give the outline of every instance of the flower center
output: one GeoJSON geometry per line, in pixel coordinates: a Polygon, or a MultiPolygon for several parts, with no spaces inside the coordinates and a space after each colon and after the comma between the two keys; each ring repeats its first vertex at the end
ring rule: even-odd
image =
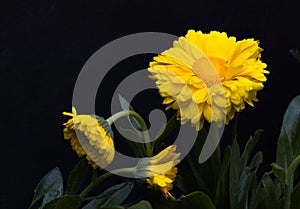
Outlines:
{"type": "Polygon", "coordinates": [[[226,62],[222,59],[213,57],[209,58],[205,57],[201,57],[194,62],[193,67],[192,67],[195,74],[204,82],[206,86],[210,87],[214,84],[218,83],[222,80],[223,80],[227,69],[226,62]]]}
{"type": "Polygon", "coordinates": [[[212,57],[209,58],[212,63],[216,69],[219,75],[219,77],[222,81],[224,79],[226,71],[227,71],[228,67],[227,62],[224,60],[220,58],[212,57]]]}

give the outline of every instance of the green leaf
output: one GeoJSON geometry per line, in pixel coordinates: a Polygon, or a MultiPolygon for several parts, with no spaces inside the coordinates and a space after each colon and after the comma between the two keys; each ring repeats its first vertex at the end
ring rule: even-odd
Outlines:
{"type": "Polygon", "coordinates": [[[243,205],[247,208],[249,203],[248,203],[251,197],[251,191],[253,188],[251,187],[259,187],[258,183],[256,178],[259,167],[263,161],[263,156],[262,152],[259,152],[255,154],[251,161],[249,166],[246,167],[246,169],[244,169],[243,173],[240,179],[240,190],[241,192],[239,196],[239,203],[243,205]]]}
{"type": "Polygon", "coordinates": [[[251,170],[255,172],[253,173],[256,173],[260,165],[263,161],[263,155],[261,151],[260,151],[256,153],[251,161],[249,166],[245,168],[247,169],[245,170],[251,170]]]}
{"type": "Polygon", "coordinates": [[[238,204],[238,198],[240,191],[240,187],[239,183],[240,179],[240,150],[238,145],[236,139],[234,139],[232,147],[231,155],[230,160],[230,165],[229,180],[229,184],[230,208],[233,209],[240,209],[236,207],[239,205],[238,204]]]}
{"type": "MultiPolygon", "coordinates": [[[[240,149],[236,137],[234,139],[231,150],[229,172],[229,186],[226,188],[229,188],[229,196],[228,198],[230,203],[230,207],[226,207],[224,208],[238,209],[245,208],[249,208],[250,204],[254,209],[257,204],[253,202],[253,195],[257,195],[252,192],[253,187],[258,193],[260,190],[256,177],[257,171],[263,160],[263,156],[261,152],[256,153],[250,162],[249,161],[253,150],[258,141],[259,137],[263,130],[259,130],[255,132],[254,136],[250,138],[243,152],[242,156],[240,156],[240,149]]],[[[220,205],[221,209],[223,207],[220,205]]]]}
{"type": "Polygon", "coordinates": [[[73,169],[70,174],[68,180],[66,187],[65,194],[68,195],[73,195],[77,194],[81,187],[84,181],[84,179],[88,170],[89,167],[87,162],[86,159],[83,159],[79,161],[73,169]]]}
{"type": "Polygon", "coordinates": [[[279,200],[276,194],[276,192],[272,179],[266,174],[265,173],[262,179],[262,181],[263,187],[264,187],[267,194],[268,201],[269,205],[269,208],[276,209],[280,209],[280,205],[279,200]]]}
{"type": "Polygon", "coordinates": [[[219,180],[219,182],[223,180],[225,175],[228,170],[230,164],[231,148],[229,147],[227,147],[224,152],[223,160],[220,168],[218,180],[219,180]]]}
{"type": "Polygon", "coordinates": [[[280,180],[283,184],[284,182],[285,184],[286,172],[282,167],[275,163],[272,163],[271,166],[272,166],[272,170],[276,178],[280,180]]]}
{"type": "Polygon", "coordinates": [[[197,161],[205,143],[207,136],[207,132],[205,128],[204,128],[199,131],[197,136],[196,141],[193,147],[192,154],[191,153],[193,164],[197,165],[196,166],[196,172],[195,170],[193,171],[201,190],[205,192],[210,195],[210,196],[214,201],[215,197],[217,188],[219,173],[221,166],[220,146],[217,146],[216,150],[213,153],[208,160],[203,163],[200,163],[197,161]]]}
{"type": "Polygon", "coordinates": [[[166,199],[162,194],[161,191],[150,189],[152,190],[147,190],[147,192],[145,194],[149,200],[154,200],[151,202],[153,208],[156,209],[175,209],[177,205],[178,206],[178,208],[180,204],[182,207],[182,203],[179,199],[175,200],[166,199]]]}
{"type": "Polygon", "coordinates": [[[215,201],[216,205],[216,208],[228,208],[230,207],[229,196],[229,169],[231,152],[231,148],[229,147],[228,146],[225,150],[222,163],[220,169],[219,173],[218,182],[216,193],[215,201]]]}
{"type": "Polygon", "coordinates": [[[179,124],[176,118],[176,114],[174,114],[169,120],[164,128],[163,126],[162,128],[157,134],[153,143],[154,149],[155,147],[155,152],[159,152],[161,149],[161,143],[166,136],[172,132],[175,128],[179,126],[179,124]]]}
{"type": "Polygon", "coordinates": [[[125,207],[121,206],[113,206],[111,207],[106,207],[101,209],[125,209],[125,207]]]}
{"type": "Polygon", "coordinates": [[[240,168],[241,170],[245,168],[247,165],[249,159],[253,150],[257,143],[261,134],[264,131],[260,129],[255,132],[253,137],[250,137],[250,138],[247,143],[245,147],[244,151],[241,157],[241,168],[240,168]]]}
{"type": "Polygon", "coordinates": [[[208,134],[206,129],[203,127],[198,133],[195,143],[192,150],[193,150],[193,158],[198,159],[203,147],[208,134]]]}
{"type": "Polygon", "coordinates": [[[290,52],[297,60],[299,63],[300,61],[300,54],[299,50],[295,49],[291,49],[290,52]]]}
{"type": "Polygon", "coordinates": [[[81,197],[77,196],[64,196],[62,197],[54,200],[46,205],[43,209],[64,209],[68,208],[73,209],[78,209],[83,201],[81,197]]]}
{"type": "Polygon", "coordinates": [[[292,193],[291,200],[291,209],[299,209],[300,207],[300,182],[294,189],[292,193]]]}
{"type": "MultiPolygon", "coordinates": [[[[127,111],[131,110],[129,111],[134,111],[134,110],[131,106],[127,100],[120,95],[119,96],[120,104],[122,109],[127,111]]],[[[130,122],[131,122],[131,124],[134,128],[135,129],[141,131],[142,131],[142,127],[140,123],[139,123],[137,119],[131,116],[128,117],[130,122]]]]}
{"type": "Polygon", "coordinates": [[[136,204],[129,207],[127,208],[130,209],[152,209],[152,207],[150,203],[147,201],[143,200],[141,201],[136,204]]]}
{"type": "Polygon", "coordinates": [[[137,133],[137,132],[130,129],[119,128],[119,131],[121,135],[125,137],[127,142],[130,146],[134,152],[134,154],[138,157],[142,157],[147,156],[147,153],[145,149],[145,146],[142,144],[143,143],[143,139],[140,134],[137,133]],[[135,142],[135,141],[140,141],[141,143],[139,143],[135,142]],[[135,140],[134,142],[133,140],[133,139],[135,140]]]}
{"type": "Polygon", "coordinates": [[[190,209],[195,208],[211,209],[215,209],[215,207],[213,203],[207,194],[197,191],[199,192],[194,192],[180,199],[183,203],[183,208],[177,206],[176,209],[190,209]]]}
{"type": "Polygon", "coordinates": [[[133,183],[131,182],[126,182],[113,186],[106,190],[97,197],[94,199],[89,203],[82,208],[84,209],[92,209],[108,207],[122,204],[124,200],[128,197],[131,192],[133,187],[133,183]]]}
{"type": "Polygon", "coordinates": [[[240,177],[239,188],[238,203],[238,207],[236,208],[247,208],[249,203],[249,197],[251,193],[251,187],[256,177],[256,173],[259,167],[262,162],[263,157],[261,152],[257,152],[251,161],[249,166],[244,169],[240,177]]]}
{"type": "Polygon", "coordinates": [[[31,205],[28,209],[33,209],[37,208],[42,209],[45,205],[53,200],[62,196],[63,192],[63,181],[62,176],[60,170],[56,167],[46,174],[43,178],[39,183],[35,190],[35,192],[31,205]]]}
{"type": "MultiPolygon", "coordinates": [[[[218,183],[219,171],[220,171],[221,163],[220,150],[220,146],[217,147],[217,148],[209,159],[205,162],[200,164],[197,162],[198,173],[199,173],[209,190],[209,194],[210,194],[212,199],[214,200],[218,183]]],[[[194,158],[197,159],[199,158],[194,158]]]]}
{"type": "Polygon", "coordinates": [[[285,127],[283,126],[281,130],[281,131],[278,142],[277,149],[276,163],[286,171],[288,170],[289,166],[293,160],[293,153],[291,144],[288,138],[288,136],[285,127]]]}
{"type": "Polygon", "coordinates": [[[251,186],[252,182],[255,177],[255,173],[248,170],[244,170],[240,178],[239,187],[240,192],[238,195],[238,203],[237,208],[247,208],[248,206],[248,202],[250,186],[251,186]]]}
{"type": "Polygon", "coordinates": [[[46,204],[43,208],[44,209],[54,209],[59,199],[63,197],[61,197],[56,199],[55,199],[46,204]]]}
{"type": "MultiPolygon", "coordinates": [[[[296,156],[300,155],[300,96],[296,96],[289,104],[284,116],[282,126],[286,132],[286,134],[292,146],[294,156],[296,156]]],[[[299,50],[298,53],[299,55],[299,50]]]]}
{"type": "Polygon", "coordinates": [[[178,172],[175,180],[174,185],[180,189],[181,189],[184,194],[188,194],[192,192],[197,190],[197,185],[195,185],[195,179],[190,175],[193,175],[186,172],[179,170],[178,172]]]}
{"type": "Polygon", "coordinates": [[[207,194],[201,191],[197,191],[192,193],[175,200],[164,199],[166,198],[162,197],[161,193],[155,192],[155,196],[153,196],[153,192],[151,196],[151,200],[152,199],[156,200],[152,202],[151,203],[154,209],[203,209],[215,209],[215,207],[212,200],[211,200],[207,194]]]}
{"type": "Polygon", "coordinates": [[[258,182],[256,178],[254,179],[253,179],[251,187],[249,194],[249,204],[248,208],[251,209],[262,209],[266,207],[258,207],[259,203],[260,205],[261,200],[266,201],[265,197],[264,199],[265,193],[263,189],[262,189],[260,184],[258,182]]]}

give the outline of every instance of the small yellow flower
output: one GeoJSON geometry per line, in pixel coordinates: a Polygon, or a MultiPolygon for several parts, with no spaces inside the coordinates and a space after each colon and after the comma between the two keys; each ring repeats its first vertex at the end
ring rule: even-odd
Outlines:
{"type": "Polygon", "coordinates": [[[104,168],[112,162],[115,153],[114,144],[112,137],[112,133],[109,126],[103,118],[97,116],[85,115],[77,115],[75,107],[72,107],[72,113],[63,112],[63,115],[69,116],[73,117],[63,124],[65,127],[63,131],[64,135],[64,139],[69,140],[72,147],[79,157],[86,156],[87,159],[90,165],[95,169],[99,167],[104,168]]]}
{"type": "Polygon", "coordinates": [[[177,172],[177,168],[175,167],[162,174],[154,174],[154,176],[147,178],[147,182],[149,185],[158,189],[162,192],[165,197],[166,198],[175,199],[171,193],[169,191],[173,189],[173,184],[172,184],[175,180],[177,172]]]}
{"type": "Polygon", "coordinates": [[[167,104],[167,109],[172,108],[178,110],[177,115],[183,124],[189,121],[199,130],[203,127],[204,120],[218,122],[226,118],[226,125],[234,117],[235,113],[243,110],[246,103],[254,107],[253,102],[257,102],[256,92],[264,88],[263,84],[266,80],[265,74],[270,73],[264,69],[268,66],[260,60],[262,50],[259,46],[259,42],[252,39],[245,39],[237,42],[235,37],[228,37],[225,32],[221,32],[213,31],[208,34],[204,34],[200,31],[189,30],[185,37],[181,37],[173,43],[173,47],[165,51],[160,55],[156,56],[148,69],[152,74],[151,78],[155,79],[161,95],[164,99],[163,104],[167,104]]]}
{"type": "Polygon", "coordinates": [[[169,192],[173,187],[173,183],[176,177],[177,169],[175,166],[179,163],[179,159],[180,153],[176,153],[176,145],[171,145],[153,157],[144,159],[139,163],[138,168],[138,175],[143,176],[147,176],[146,181],[150,186],[160,190],[166,198],[176,199],[169,192]]]}

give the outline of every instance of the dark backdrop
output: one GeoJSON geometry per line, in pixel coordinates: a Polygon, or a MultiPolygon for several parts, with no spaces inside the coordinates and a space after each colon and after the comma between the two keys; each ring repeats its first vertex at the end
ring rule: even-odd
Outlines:
{"type": "MultiPolygon", "coordinates": [[[[98,1],[63,1],[53,0],[37,1],[1,1],[0,10],[0,72],[1,98],[1,153],[1,175],[0,208],[27,208],[31,200],[34,188],[43,175],[55,166],[59,166],[63,172],[64,178],[78,159],[68,145],[62,138],[62,124],[66,119],[62,117],[61,112],[70,110],[73,87],[81,68],[89,57],[103,45],[115,39],[132,33],[149,31],[170,33],[179,36],[185,34],[188,29],[201,30],[206,33],[212,30],[224,31],[240,39],[251,37],[259,39],[264,50],[262,60],[267,63],[270,74],[264,90],[259,93],[260,102],[253,108],[248,107],[239,117],[239,127],[240,141],[242,145],[257,128],[263,128],[265,133],[257,148],[264,151],[264,170],[268,170],[270,164],[274,158],[276,142],[285,109],[292,98],[300,93],[299,78],[300,66],[289,53],[290,48],[300,48],[299,19],[299,7],[295,2],[289,1],[221,1],[206,0],[190,1],[152,1],[138,0],[124,1],[120,0],[98,1]]],[[[137,69],[146,68],[152,56],[147,55],[127,59],[114,68],[107,78],[106,84],[101,87],[97,102],[97,113],[109,117],[109,96],[123,75],[137,69]]],[[[151,96],[156,98],[149,101],[148,93],[140,94],[141,105],[136,108],[141,114],[150,103],[159,104],[161,100],[154,92],[150,92],[151,96]]]]}

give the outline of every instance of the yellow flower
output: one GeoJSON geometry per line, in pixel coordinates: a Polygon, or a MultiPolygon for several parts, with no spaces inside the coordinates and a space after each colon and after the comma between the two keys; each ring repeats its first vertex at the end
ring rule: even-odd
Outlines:
{"type": "Polygon", "coordinates": [[[172,108],[178,110],[177,115],[183,124],[189,121],[199,130],[203,127],[204,119],[210,122],[219,122],[226,118],[226,125],[233,118],[236,112],[239,112],[245,108],[245,103],[254,106],[253,103],[259,101],[256,97],[258,91],[264,87],[263,84],[266,80],[265,74],[270,73],[264,69],[268,66],[260,60],[262,50],[259,46],[259,42],[252,39],[245,39],[237,42],[235,37],[228,37],[225,32],[221,32],[213,31],[208,34],[204,34],[200,31],[189,30],[185,37],[181,37],[173,43],[173,47],[165,51],[160,55],[156,56],[148,69],[152,74],[151,78],[155,79],[161,95],[164,99],[163,104],[167,104],[167,109],[172,108]]]}
{"type": "Polygon", "coordinates": [[[64,135],[64,139],[69,140],[72,147],[79,157],[86,156],[87,159],[90,165],[95,169],[99,167],[104,168],[111,163],[114,157],[115,150],[113,141],[112,137],[112,133],[109,126],[106,121],[102,118],[97,116],[85,115],[77,115],[75,107],[72,107],[72,113],[63,112],[63,115],[69,116],[73,117],[63,124],[65,127],[63,131],[64,135]]]}
{"type": "Polygon", "coordinates": [[[153,176],[149,178],[147,178],[147,181],[150,186],[157,188],[162,192],[165,197],[166,198],[175,199],[171,193],[168,191],[172,190],[173,186],[172,182],[173,183],[176,177],[177,172],[177,168],[175,167],[162,174],[156,174],[153,176]]]}
{"type": "Polygon", "coordinates": [[[147,176],[147,182],[150,186],[160,190],[166,198],[176,199],[169,192],[173,187],[173,183],[176,177],[177,169],[175,165],[179,163],[179,159],[180,153],[176,153],[176,145],[172,145],[161,151],[159,154],[158,154],[150,158],[146,158],[142,160],[137,167],[138,169],[138,175],[143,176],[147,176]]]}

